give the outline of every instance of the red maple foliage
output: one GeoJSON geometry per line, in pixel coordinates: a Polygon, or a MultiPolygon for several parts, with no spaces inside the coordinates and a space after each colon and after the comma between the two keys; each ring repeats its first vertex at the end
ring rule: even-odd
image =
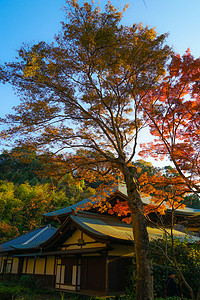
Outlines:
{"type": "Polygon", "coordinates": [[[192,192],[200,192],[200,132],[200,59],[194,59],[189,50],[182,57],[179,55],[173,55],[167,70],[166,76],[158,86],[147,93],[143,98],[141,109],[150,127],[150,132],[156,138],[150,143],[142,145],[141,155],[146,156],[150,155],[156,159],[161,159],[168,156],[175,166],[179,174],[187,184],[187,185],[192,192]]]}

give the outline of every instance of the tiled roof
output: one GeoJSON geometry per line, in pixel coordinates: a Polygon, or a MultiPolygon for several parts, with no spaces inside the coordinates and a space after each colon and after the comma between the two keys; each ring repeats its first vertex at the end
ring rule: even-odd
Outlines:
{"type": "Polygon", "coordinates": [[[57,229],[51,226],[44,226],[29,232],[29,233],[22,235],[16,238],[4,243],[0,245],[0,252],[3,252],[15,249],[22,249],[35,248],[50,238],[57,230],[57,229]]]}
{"type": "MultiPolygon", "coordinates": [[[[85,205],[86,207],[89,202],[95,203],[100,200],[97,200],[96,195],[95,195],[91,197],[83,200],[77,203],[62,209],[47,213],[44,215],[48,218],[49,217],[69,215],[72,211],[76,211],[77,208],[85,205]]],[[[107,194],[107,198],[116,192],[117,192],[126,197],[127,197],[127,192],[126,185],[124,184],[120,184],[118,185],[110,191],[107,194]]],[[[186,209],[178,209],[177,208],[176,213],[182,215],[186,215],[191,216],[200,213],[200,209],[195,209],[187,207],[184,208],[186,209]]],[[[151,204],[150,197],[144,197],[143,196],[142,201],[145,204],[151,204]]],[[[166,209],[169,211],[171,211],[170,207],[166,209]]]]}
{"type": "MultiPolygon", "coordinates": [[[[21,250],[36,249],[39,247],[43,248],[43,244],[49,240],[55,239],[56,243],[56,237],[60,236],[60,232],[63,232],[64,227],[69,225],[70,218],[74,225],[84,232],[89,235],[98,237],[116,241],[129,242],[127,243],[134,241],[132,230],[132,226],[118,220],[114,217],[85,212],[79,212],[69,216],[66,220],[61,226],[61,228],[57,230],[56,228],[49,226],[39,228],[17,238],[11,240],[1,245],[0,246],[0,252],[3,252],[15,250],[21,250]]],[[[192,236],[188,236],[185,233],[175,230],[173,232],[175,238],[183,240],[187,237],[188,242],[200,241],[200,237],[192,236]]],[[[161,229],[151,227],[147,227],[148,232],[150,240],[163,237],[164,233],[161,229]]]]}
{"type": "Polygon", "coordinates": [[[45,214],[46,217],[51,217],[64,215],[69,214],[74,210],[75,211],[79,206],[83,205],[87,205],[87,203],[91,202],[91,198],[86,198],[88,199],[85,199],[77,203],[67,207],[51,212],[45,214]]]}
{"type": "MultiPolygon", "coordinates": [[[[78,225],[86,231],[92,234],[102,237],[108,237],[112,239],[122,240],[126,241],[130,240],[134,241],[132,230],[132,226],[123,222],[114,219],[106,216],[104,216],[86,213],[84,218],[84,213],[79,213],[76,215],[71,215],[70,218],[78,225]]],[[[153,240],[157,238],[162,238],[165,232],[161,229],[150,227],[146,227],[149,235],[149,240],[153,240]]],[[[174,237],[183,240],[187,236],[185,233],[175,230],[173,230],[174,237]]],[[[200,241],[199,237],[192,236],[187,239],[192,242],[196,241],[200,241]]]]}
{"type": "MultiPolygon", "coordinates": [[[[45,214],[46,217],[62,216],[70,214],[73,211],[77,211],[75,210],[79,207],[83,207],[86,206],[90,203],[94,203],[94,204],[98,202],[102,197],[105,198],[105,196],[94,195],[89,198],[87,198],[79,202],[65,208],[64,208],[51,212],[45,214]]],[[[117,191],[117,185],[116,187],[111,190],[112,191],[107,192],[107,196],[109,197],[112,194],[117,191]]]]}

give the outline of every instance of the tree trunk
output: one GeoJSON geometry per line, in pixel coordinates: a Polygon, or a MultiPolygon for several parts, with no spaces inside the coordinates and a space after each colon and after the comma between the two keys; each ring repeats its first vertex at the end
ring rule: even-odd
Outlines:
{"type": "Polygon", "coordinates": [[[200,288],[197,295],[197,300],[200,300],[200,288]]]}
{"type": "Polygon", "coordinates": [[[124,172],[127,189],[128,197],[128,201],[129,207],[131,211],[133,231],[135,250],[136,259],[137,267],[137,273],[136,296],[136,300],[153,300],[153,273],[152,262],[148,255],[149,255],[149,240],[146,225],[146,221],[145,217],[143,213],[143,206],[140,195],[138,191],[136,183],[133,176],[127,167],[125,172],[124,172]]]}

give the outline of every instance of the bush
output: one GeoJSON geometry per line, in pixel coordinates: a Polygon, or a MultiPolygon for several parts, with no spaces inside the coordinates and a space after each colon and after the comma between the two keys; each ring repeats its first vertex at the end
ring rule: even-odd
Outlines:
{"type": "MultiPolygon", "coordinates": [[[[158,239],[150,242],[150,255],[152,259],[153,263],[154,289],[154,295],[155,299],[163,299],[164,295],[166,282],[168,275],[168,271],[175,271],[177,274],[176,278],[178,286],[181,292],[185,298],[181,299],[191,299],[188,291],[183,284],[176,271],[171,265],[163,253],[166,248],[165,239],[158,239]]],[[[183,242],[175,241],[175,246],[176,258],[180,268],[186,280],[191,287],[195,296],[197,295],[199,287],[200,277],[200,244],[198,243],[188,244],[187,241],[183,242]]],[[[136,283],[136,270],[135,261],[132,262],[127,273],[127,291],[135,291],[136,283]]],[[[168,255],[171,259],[172,255],[171,250],[171,245],[169,241],[167,245],[168,255]]],[[[127,300],[128,298],[129,293],[127,292],[127,300]]],[[[131,295],[134,297],[134,294],[131,295]]]]}
{"type": "Polygon", "coordinates": [[[36,287],[35,278],[33,275],[22,275],[19,280],[18,283],[19,286],[24,287],[31,289],[34,289],[36,287]]]}
{"type": "MultiPolygon", "coordinates": [[[[167,248],[167,254],[173,261],[172,254],[172,249],[170,240],[166,246],[166,241],[163,239],[159,239],[151,242],[151,252],[150,254],[152,258],[154,265],[154,286],[155,296],[159,297],[163,297],[164,288],[167,277],[168,271],[175,271],[177,274],[177,278],[180,289],[184,296],[190,298],[188,291],[183,284],[176,271],[170,264],[164,253],[167,248]]],[[[188,244],[187,241],[181,242],[175,239],[174,244],[175,252],[177,261],[180,269],[189,285],[190,285],[195,295],[198,293],[199,284],[200,280],[200,247],[199,243],[188,244]]]]}
{"type": "Polygon", "coordinates": [[[0,283],[0,300],[8,300],[15,299],[18,295],[22,294],[27,293],[27,289],[24,287],[16,286],[12,286],[12,284],[6,283],[0,283]]]}

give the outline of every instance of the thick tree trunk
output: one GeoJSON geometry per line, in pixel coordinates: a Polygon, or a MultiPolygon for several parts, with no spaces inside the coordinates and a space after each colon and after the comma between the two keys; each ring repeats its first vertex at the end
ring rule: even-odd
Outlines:
{"type": "Polygon", "coordinates": [[[132,219],[133,233],[134,239],[136,260],[137,266],[137,273],[136,296],[136,300],[153,300],[153,273],[152,262],[149,256],[149,240],[146,225],[146,221],[145,217],[143,213],[143,205],[138,191],[137,186],[132,175],[129,171],[125,173],[125,179],[127,188],[128,198],[128,203],[131,211],[132,219]]]}

